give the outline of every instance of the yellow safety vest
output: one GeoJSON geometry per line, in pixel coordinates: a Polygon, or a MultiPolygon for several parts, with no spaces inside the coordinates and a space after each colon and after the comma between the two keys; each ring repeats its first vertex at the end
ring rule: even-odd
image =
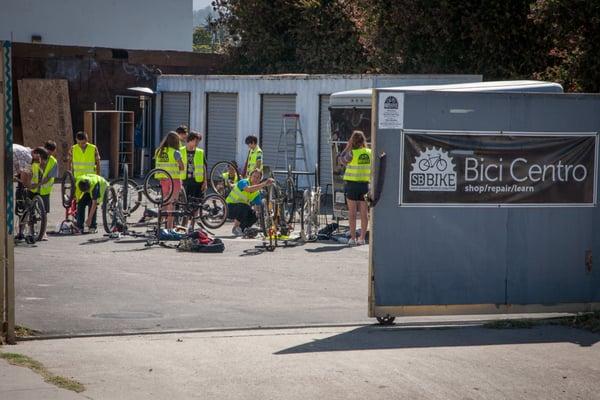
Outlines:
{"type": "Polygon", "coordinates": [[[366,182],[370,182],[371,170],[371,149],[366,148],[352,149],[352,158],[351,162],[347,164],[343,178],[344,181],[366,182]]]}
{"type": "MultiPolygon", "coordinates": [[[[204,153],[202,149],[196,147],[194,155],[194,177],[195,181],[199,183],[204,181],[204,153]]],[[[181,174],[181,179],[187,179],[187,161],[188,163],[187,154],[187,148],[183,146],[180,150],[182,156],[182,160],[185,167],[181,174]]]]}
{"type": "Polygon", "coordinates": [[[230,177],[229,172],[223,172],[222,175],[223,180],[227,182],[228,181],[233,183],[237,183],[239,179],[237,172],[231,180],[230,177]]]}
{"type": "MultiPolygon", "coordinates": [[[[244,191],[240,190],[238,184],[235,184],[234,187],[229,194],[226,199],[226,203],[231,204],[238,204],[240,203],[250,205],[251,202],[260,194],[260,190],[251,193],[244,191]]],[[[246,179],[244,179],[239,182],[247,181],[250,186],[250,182],[246,179]]]]}
{"type": "MultiPolygon", "coordinates": [[[[40,179],[44,180],[52,169],[57,163],[56,157],[50,156],[48,160],[44,169],[43,173],[40,173],[40,164],[36,163],[32,164],[32,184],[37,184],[40,179]]],[[[52,191],[55,178],[50,178],[47,182],[40,187],[35,189],[31,189],[32,193],[38,193],[42,195],[50,195],[52,191]]]]}
{"type": "Polygon", "coordinates": [[[102,203],[104,196],[109,184],[107,180],[100,176],[95,174],[86,174],[78,177],[75,181],[75,196],[78,203],[85,193],[92,193],[97,185],[100,185],[100,195],[98,199],[97,198],[98,203],[102,203]],[[82,180],[88,180],[90,183],[90,188],[89,192],[82,192],[79,188],[79,182],[82,180]]]}
{"type": "MultiPolygon", "coordinates": [[[[172,179],[176,180],[180,179],[181,175],[178,162],[175,159],[175,149],[171,148],[166,148],[166,151],[160,152],[160,149],[157,149],[155,156],[155,167],[162,169],[166,171],[171,175],[172,179]]],[[[156,179],[165,179],[168,177],[166,175],[158,172],[155,176],[156,179]]]]}
{"type": "MultiPolygon", "coordinates": [[[[246,175],[250,175],[252,171],[256,169],[257,160],[259,155],[262,156],[262,150],[257,145],[254,150],[250,150],[249,152],[247,166],[246,175]]],[[[261,159],[261,167],[259,168],[262,172],[263,168],[264,162],[263,163],[261,159]]]]}
{"type": "Polygon", "coordinates": [[[84,152],[78,144],[77,144],[72,147],[72,152],[73,174],[76,179],[79,175],[90,174],[96,174],[96,146],[92,144],[88,143],[87,144],[84,152]]]}

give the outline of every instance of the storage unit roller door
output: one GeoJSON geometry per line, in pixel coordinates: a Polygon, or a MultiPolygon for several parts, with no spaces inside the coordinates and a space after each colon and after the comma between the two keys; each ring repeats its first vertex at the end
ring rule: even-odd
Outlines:
{"type": "Polygon", "coordinates": [[[209,171],[215,163],[225,160],[236,160],[237,138],[238,95],[229,93],[207,93],[207,116],[206,145],[206,156],[208,163],[209,171]]]}
{"type": "Polygon", "coordinates": [[[261,132],[260,141],[263,152],[264,165],[274,168],[276,164],[278,155],[277,148],[282,126],[283,114],[296,113],[296,95],[262,95],[262,109],[261,132]]]}
{"type": "MultiPolygon", "coordinates": [[[[320,135],[319,154],[320,184],[324,193],[327,184],[331,184],[332,180],[331,143],[331,136],[329,119],[330,113],[329,114],[330,96],[328,95],[320,95],[320,108],[319,133],[320,135]]],[[[332,189],[330,188],[328,193],[332,194],[332,189]]]]}
{"type": "MultiPolygon", "coordinates": [[[[184,124],[189,127],[190,115],[190,92],[162,92],[161,123],[161,140],[166,136],[169,131],[175,131],[176,128],[182,124],[184,124]]],[[[155,144],[158,148],[159,143],[155,144]]]]}

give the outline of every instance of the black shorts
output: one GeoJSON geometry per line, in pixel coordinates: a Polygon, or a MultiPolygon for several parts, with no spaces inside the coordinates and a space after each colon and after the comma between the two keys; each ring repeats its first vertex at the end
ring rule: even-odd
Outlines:
{"type": "Polygon", "coordinates": [[[346,198],[350,200],[357,201],[364,201],[364,196],[368,193],[369,187],[369,183],[367,182],[345,181],[345,190],[346,198]]]}
{"type": "Polygon", "coordinates": [[[41,195],[41,197],[43,201],[46,213],[50,213],[50,195],[41,195]]]}
{"type": "Polygon", "coordinates": [[[188,199],[195,198],[201,198],[203,194],[202,187],[203,182],[197,182],[193,179],[187,179],[183,181],[183,186],[186,193],[186,195],[188,199]]]}

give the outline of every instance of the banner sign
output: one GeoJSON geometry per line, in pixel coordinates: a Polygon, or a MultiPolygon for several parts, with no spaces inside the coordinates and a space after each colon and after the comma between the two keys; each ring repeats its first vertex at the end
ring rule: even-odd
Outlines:
{"type": "Polygon", "coordinates": [[[572,134],[484,133],[413,133],[403,132],[402,137],[400,188],[400,204],[404,206],[504,206],[594,206],[596,201],[597,145],[597,133],[572,134]]]}

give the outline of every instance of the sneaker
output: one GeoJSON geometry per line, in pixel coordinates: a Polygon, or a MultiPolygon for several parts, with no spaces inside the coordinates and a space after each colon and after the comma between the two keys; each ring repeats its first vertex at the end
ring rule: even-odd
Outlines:
{"type": "Polygon", "coordinates": [[[242,236],[243,234],[243,233],[242,229],[238,226],[234,226],[232,229],[232,234],[236,236],[242,236]]]}
{"type": "Polygon", "coordinates": [[[365,240],[360,240],[360,239],[356,241],[357,246],[364,245],[365,245],[365,240]]]}
{"type": "Polygon", "coordinates": [[[92,234],[96,234],[98,232],[97,228],[89,228],[88,233],[92,234]]]}
{"type": "Polygon", "coordinates": [[[349,239],[347,243],[349,247],[350,246],[355,246],[357,243],[355,239],[349,239]]]}

